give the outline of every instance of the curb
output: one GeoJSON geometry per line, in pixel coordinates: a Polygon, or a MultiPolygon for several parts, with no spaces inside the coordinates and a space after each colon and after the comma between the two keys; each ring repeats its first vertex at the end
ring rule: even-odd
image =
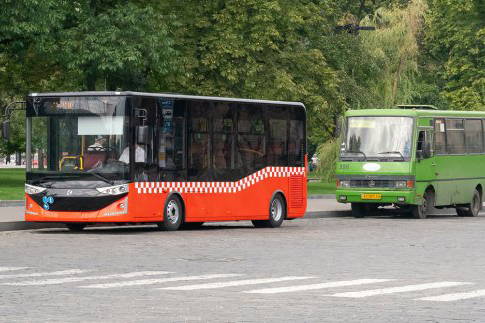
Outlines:
{"type": "Polygon", "coordinates": [[[0,222],[0,232],[5,231],[31,230],[37,229],[56,228],[63,228],[66,226],[62,224],[52,223],[39,223],[20,221],[14,221],[12,222],[0,222]]]}
{"type": "Polygon", "coordinates": [[[319,195],[309,195],[308,194],[307,199],[335,199],[335,194],[323,194],[319,195]]]}
{"type": "Polygon", "coordinates": [[[12,207],[21,206],[25,206],[25,201],[23,200],[0,200],[0,207],[12,207]]]}

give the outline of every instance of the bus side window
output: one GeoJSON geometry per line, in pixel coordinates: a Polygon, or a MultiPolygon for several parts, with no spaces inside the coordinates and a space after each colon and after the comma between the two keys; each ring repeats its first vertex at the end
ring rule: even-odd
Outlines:
{"type": "Polygon", "coordinates": [[[445,120],[443,119],[435,119],[434,124],[435,131],[434,132],[435,153],[438,154],[445,154],[447,153],[446,146],[446,137],[445,124],[445,120]]]}

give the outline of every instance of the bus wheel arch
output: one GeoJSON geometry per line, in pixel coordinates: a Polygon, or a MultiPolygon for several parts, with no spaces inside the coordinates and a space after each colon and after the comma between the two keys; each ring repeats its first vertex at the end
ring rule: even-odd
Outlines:
{"type": "Polygon", "coordinates": [[[287,219],[288,215],[288,204],[287,199],[284,193],[280,190],[276,190],[272,195],[270,200],[270,204],[276,195],[280,195],[282,199],[284,204],[283,206],[285,211],[284,212],[284,219],[287,219]]]}
{"type": "Polygon", "coordinates": [[[178,230],[181,224],[185,222],[185,204],[183,199],[180,193],[175,191],[169,194],[166,199],[164,204],[163,211],[163,221],[156,223],[160,230],[167,231],[173,231],[178,230]]]}

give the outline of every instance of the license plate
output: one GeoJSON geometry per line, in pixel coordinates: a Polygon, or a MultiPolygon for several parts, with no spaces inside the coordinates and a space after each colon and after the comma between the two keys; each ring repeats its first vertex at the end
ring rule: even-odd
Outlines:
{"type": "Polygon", "coordinates": [[[361,197],[362,199],[371,200],[380,200],[381,198],[381,194],[362,194],[361,197]]]}

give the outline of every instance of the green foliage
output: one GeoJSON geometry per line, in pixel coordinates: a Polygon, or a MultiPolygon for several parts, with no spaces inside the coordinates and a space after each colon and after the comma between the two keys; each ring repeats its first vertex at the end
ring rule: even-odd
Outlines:
{"type": "Polygon", "coordinates": [[[315,172],[320,179],[324,182],[334,182],[336,178],[335,177],[335,173],[336,165],[339,153],[340,144],[338,140],[330,140],[319,146],[317,150],[318,162],[315,172]]]}
{"type": "Polygon", "coordinates": [[[431,54],[439,60],[443,71],[438,75],[445,81],[443,87],[442,94],[449,103],[452,109],[461,110],[485,110],[485,3],[480,0],[448,1],[430,0],[430,13],[428,17],[428,31],[426,35],[431,54]]]}

